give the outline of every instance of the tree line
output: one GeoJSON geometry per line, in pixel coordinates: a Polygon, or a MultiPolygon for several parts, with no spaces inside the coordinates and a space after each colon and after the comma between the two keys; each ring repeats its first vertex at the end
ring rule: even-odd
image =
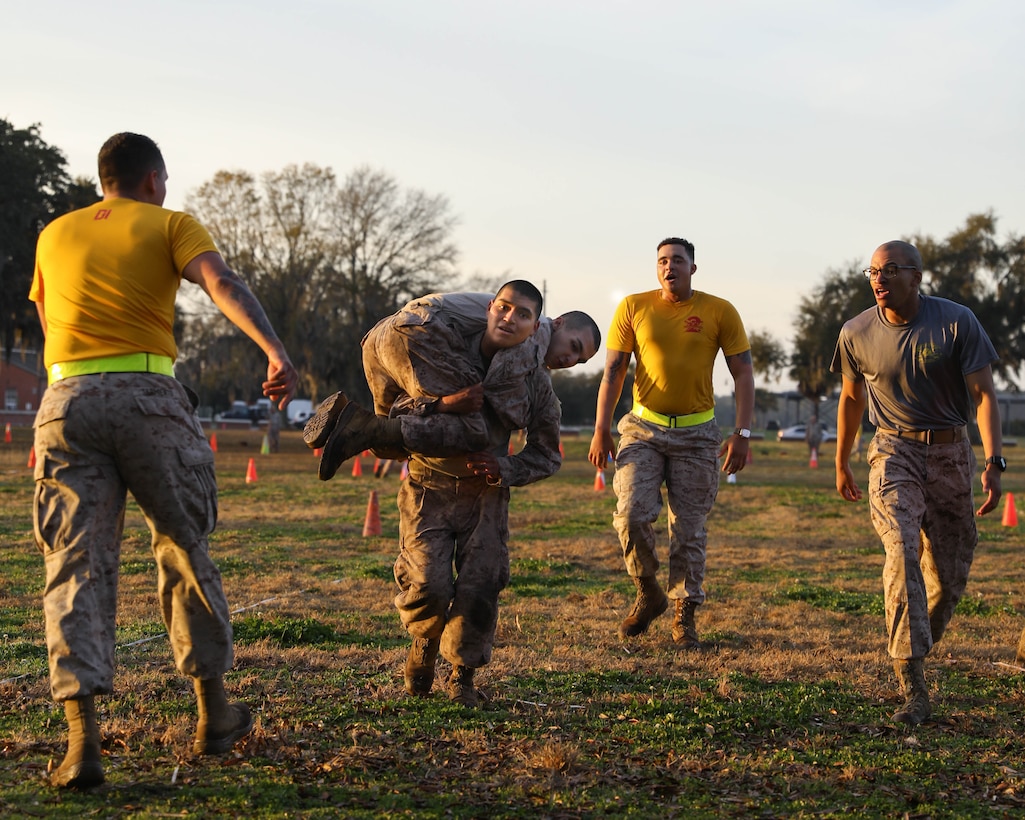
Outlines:
{"type": "MultiPolygon", "coordinates": [[[[186,197],[184,207],[208,228],[229,265],[245,279],[265,308],[300,372],[303,393],[317,400],[341,387],[368,402],[359,342],[374,323],[414,297],[434,291],[495,289],[502,277],[463,277],[457,269],[458,251],[452,237],[457,221],[445,196],[404,188],[387,173],[363,165],[339,180],[331,169],[308,163],[261,174],[223,170],[186,197]]],[[[19,130],[0,118],[0,335],[5,353],[42,345],[41,328],[27,295],[32,275],[36,236],[47,223],[64,212],[93,203],[100,197],[93,179],[69,177],[63,152],[42,140],[38,124],[19,130]]],[[[921,250],[924,270],[923,291],[964,303],[976,313],[1001,355],[994,373],[1016,391],[1025,349],[1025,239],[1014,234],[1000,241],[994,213],[970,214],[964,225],[942,240],[920,235],[905,237],[921,250]]],[[[839,387],[839,377],[828,370],[841,324],[874,303],[860,263],[826,271],[818,285],[799,300],[791,348],[764,331],[749,332],[756,373],[770,380],[789,374],[805,397],[815,401],[839,387]]],[[[175,371],[199,393],[203,403],[219,409],[254,395],[263,365],[259,352],[195,290],[184,289],[175,320],[180,352],[175,371]]],[[[553,373],[566,424],[589,424],[601,374],[553,373]]],[[[760,389],[760,404],[769,394],[760,389]]]]}
{"type": "MultiPolygon", "coordinates": [[[[993,371],[1006,388],[1018,393],[1025,354],[1025,237],[1011,234],[1001,241],[997,232],[997,217],[991,212],[969,215],[963,225],[941,240],[921,234],[900,237],[918,247],[923,263],[922,293],[963,303],[974,312],[992,340],[999,357],[993,371]]],[[[752,333],[752,351],[757,371],[773,378],[787,371],[804,396],[814,401],[840,387],[840,375],[828,372],[838,335],[844,322],[875,304],[864,270],[866,264],[852,261],[842,268],[828,270],[819,283],[799,301],[791,353],[787,353],[779,342],[766,334],[752,333]]]]}

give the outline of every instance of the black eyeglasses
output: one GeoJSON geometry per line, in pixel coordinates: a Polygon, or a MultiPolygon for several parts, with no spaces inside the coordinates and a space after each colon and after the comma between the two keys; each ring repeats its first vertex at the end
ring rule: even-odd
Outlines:
{"type": "Polygon", "coordinates": [[[876,268],[870,267],[863,270],[865,277],[870,280],[876,275],[881,279],[887,281],[894,279],[901,270],[918,270],[916,266],[912,265],[898,265],[891,263],[881,268],[876,268]]]}

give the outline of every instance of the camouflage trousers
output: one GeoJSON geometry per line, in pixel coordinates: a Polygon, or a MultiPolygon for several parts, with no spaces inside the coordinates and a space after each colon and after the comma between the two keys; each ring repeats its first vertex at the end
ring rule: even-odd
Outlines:
{"type": "Polygon", "coordinates": [[[128,491],[136,498],[151,532],[159,603],[178,669],[187,676],[206,678],[220,677],[233,663],[232,628],[220,576],[209,555],[207,539],[217,520],[217,495],[213,455],[182,385],[170,377],[150,374],[110,373],[75,377],[56,382],[46,390],[35,423],[35,539],[45,561],[44,609],[52,695],[57,701],[112,692],[120,550],[128,491]]]}
{"type": "Polygon", "coordinates": [[[973,479],[977,463],[969,441],[931,446],[877,432],[868,447],[869,477],[869,499],[872,523],[885,549],[883,585],[889,655],[896,659],[923,658],[942,636],[966,587],[978,537],[973,502],[973,479]]]}
{"type": "Polygon", "coordinates": [[[718,453],[722,440],[721,432],[714,421],[686,428],[667,428],[645,421],[631,413],[621,419],[618,426],[620,440],[613,483],[618,503],[613,519],[620,541],[628,574],[635,577],[655,575],[659,568],[654,527],[662,506],[662,484],[666,487],[669,536],[668,597],[703,604],[707,537],[706,520],[718,493],[718,453]]]}
{"type": "Polygon", "coordinates": [[[508,522],[509,488],[490,486],[479,477],[458,478],[426,469],[413,460],[407,480],[402,483],[397,497],[400,516],[400,554],[393,569],[400,591],[394,601],[404,626],[414,638],[441,638],[441,653],[451,664],[477,668],[490,662],[497,625],[499,594],[509,583],[508,522]]]}

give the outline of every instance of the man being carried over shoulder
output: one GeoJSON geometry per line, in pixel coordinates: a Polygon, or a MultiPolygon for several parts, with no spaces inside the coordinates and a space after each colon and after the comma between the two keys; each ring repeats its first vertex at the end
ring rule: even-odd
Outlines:
{"type": "Polygon", "coordinates": [[[534,331],[523,338],[513,332],[508,294],[524,286],[537,292],[531,283],[516,280],[501,287],[495,297],[476,293],[433,294],[414,300],[373,327],[362,341],[364,368],[374,399],[377,420],[362,408],[351,404],[342,392],[325,399],[304,429],[304,439],[311,448],[325,447],[319,471],[321,480],[331,479],[342,462],[367,448],[364,437],[369,434],[377,443],[368,446],[381,456],[404,457],[408,451],[437,456],[471,452],[487,445],[487,423],[482,414],[485,403],[501,425],[511,430],[524,428],[530,407],[524,381],[532,370],[567,368],[591,359],[600,344],[600,332],[590,315],[577,311],[532,321],[534,331]],[[490,347],[489,366],[481,379],[470,360],[477,343],[490,347]],[[360,432],[355,441],[334,432],[344,411],[348,425],[360,432]],[[498,317],[493,334],[483,334],[493,312],[498,317]]]}

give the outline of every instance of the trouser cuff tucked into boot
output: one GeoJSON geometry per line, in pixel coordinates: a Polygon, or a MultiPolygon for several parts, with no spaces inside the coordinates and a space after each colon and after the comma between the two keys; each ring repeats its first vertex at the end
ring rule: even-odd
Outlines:
{"type": "Polygon", "coordinates": [[[924,675],[924,662],[922,658],[905,660],[899,659],[894,659],[894,669],[900,685],[902,694],[906,699],[905,705],[891,716],[894,721],[914,726],[920,724],[930,717],[931,711],[927,686],[924,675]]]}
{"type": "Polygon", "coordinates": [[[413,638],[404,669],[404,683],[405,689],[410,695],[419,696],[428,696],[431,691],[435,677],[436,662],[440,647],[440,639],[413,638]]]}
{"type": "Polygon", "coordinates": [[[194,686],[197,697],[199,717],[193,748],[194,755],[208,755],[221,754],[230,750],[236,742],[248,734],[254,726],[248,705],[240,703],[228,703],[222,679],[194,680],[194,686]]]}
{"type": "Polygon", "coordinates": [[[481,693],[475,687],[473,681],[475,669],[463,666],[454,666],[447,685],[449,696],[451,700],[464,706],[471,707],[477,707],[481,700],[481,693]]]}
{"type": "Polygon", "coordinates": [[[51,773],[51,784],[59,788],[85,789],[101,785],[105,779],[101,759],[101,748],[94,696],[81,697],[63,702],[69,729],[68,751],[60,766],[51,773]]]}
{"type": "Polygon", "coordinates": [[[677,647],[683,649],[698,649],[702,648],[695,625],[695,613],[698,605],[688,600],[677,599],[675,603],[675,612],[672,633],[673,640],[677,647]]]}

